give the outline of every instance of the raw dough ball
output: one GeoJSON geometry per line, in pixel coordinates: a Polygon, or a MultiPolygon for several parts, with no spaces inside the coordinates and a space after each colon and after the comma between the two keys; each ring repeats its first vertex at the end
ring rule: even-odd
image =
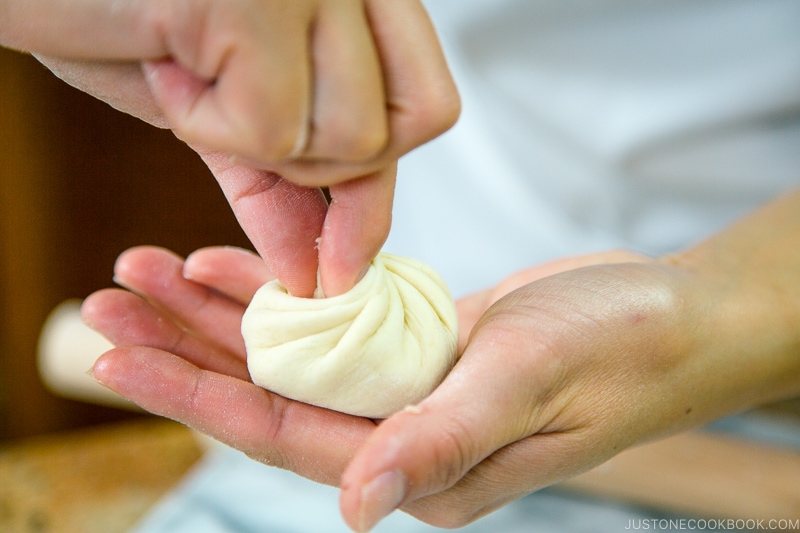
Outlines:
{"type": "Polygon", "coordinates": [[[365,277],[350,292],[331,298],[298,298],[291,296],[277,280],[266,284],[258,290],[242,318],[242,332],[246,345],[248,366],[253,382],[264,388],[289,398],[351,414],[373,418],[383,418],[426,397],[444,378],[456,361],[457,335],[457,315],[452,297],[440,276],[429,267],[415,260],[383,253],[374,259],[365,277]]]}

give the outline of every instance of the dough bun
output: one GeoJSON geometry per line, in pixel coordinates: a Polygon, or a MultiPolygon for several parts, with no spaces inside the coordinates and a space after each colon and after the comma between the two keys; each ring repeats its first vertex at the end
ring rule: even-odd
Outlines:
{"type": "Polygon", "coordinates": [[[260,288],[249,305],[242,320],[242,332],[246,346],[248,369],[255,384],[288,398],[350,414],[372,418],[384,418],[423,399],[442,381],[457,360],[457,316],[453,299],[443,280],[433,269],[418,261],[381,252],[373,261],[364,278],[350,292],[330,298],[298,298],[291,296],[279,281],[271,281],[260,288]]]}

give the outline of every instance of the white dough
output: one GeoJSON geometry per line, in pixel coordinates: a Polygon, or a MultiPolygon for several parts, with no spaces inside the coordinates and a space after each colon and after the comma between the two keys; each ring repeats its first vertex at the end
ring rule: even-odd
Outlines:
{"type": "Polygon", "coordinates": [[[457,334],[457,316],[453,299],[443,280],[433,269],[418,261],[381,252],[373,261],[365,277],[348,293],[330,298],[297,298],[290,295],[278,280],[269,282],[258,290],[242,318],[242,332],[246,347],[249,372],[255,384],[291,399],[359,416],[383,418],[423,399],[438,385],[456,362],[457,334]]]}

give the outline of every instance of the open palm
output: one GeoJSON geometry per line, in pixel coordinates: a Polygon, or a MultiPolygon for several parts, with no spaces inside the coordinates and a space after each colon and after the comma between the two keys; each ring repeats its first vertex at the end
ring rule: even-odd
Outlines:
{"type": "Polygon", "coordinates": [[[259,257],[243,250],[228,248],[209,248],[194,253],[185,261],[167,250],[153,247],[133,248],[120,256],[115,267],[115,281],[128,290],[106,289],[93,294],[83,303],[82,316],[87,323],[108,337],[118,347],[103,355],[94,366],[93,376],[105,385],[151,412],[174,419],[246,453],[255,460],[292,470],[305,477],[336,486],[346,464],[375,425],[372,421],[292,401],[259,388],[250,381],[240,329],[241,318],[246,306],[257,289],[273,277],[259,257]]]}
{"type": "MultiPolygon", "coordinates": [[[[254,460],[294,471],[303,477],[344,488],[342,506],[346,521],[356,529],[364,530],[380,517],[362,509],[347,490],[348,480],[365,474],[365,455],[381,455],[386,446],[376,446],[374,435],[380,438],[395,427],[402,427],[414,411],[397,415],[376,432],[381,423],[293,401],[259,388],[250,381],[240,326],[243,312],[256,290],[273,277],[258,255],[234,248],[208,248],[193,253],[185,261],[167,250],[143,246],[123,253],[115,267],[115,280],[128,290],[110,289],[97,292],[85,301],[82,312],[85,321],[108,337],[117,347],[99,358],[92,374],[102,383],[151,412],[174,419],[248,454],[254,460]],[[359,458],[355,473],[342,477],[355,456],[359,458]]],[[[501,440],[486,442],[476,464],[463,464],[458,478],[437,483],[430,492],[402,502],[402,508],[421,519],[441,526],[467,522],[516,497],[592,466],[609,455],[593,453],[569,466],[559,459],[533,477],[516,468],[522,455],[529,456],[525,436],[539,433],[539,426],[511,440],[523,439],[509,447],[501,440]],[[508,467],[515,468],[517,482],[509,479],[508,467]]],[[[520,349],[509,350],[517,358],[526,356],[530,326],[520,327],[514,336],[503,321],[519,319],[513,294],[518,289],[535,293],[535,280],[587,266],[646,262],[646,258],[621,250],[552,262],[514,274],[495,287],[464,298],[457,303],[460,323],[459,351],[464,352],[475,338],[479,346],[488,338],[518,338],[520,349]]],[[[507,369],[474,376],[469,387],[472,398],[483,387],[486,398],[510,389],[494,381],[518,364],[510,361],[507,369]]],[[[480,356],[476,350],[453,371],[462,379],[491,362],[492,355],[480,356]]],[[[549,379],[547,369],[534,363],[527,380],[519,379],[517,396],[531,398],[526,390],[537,380],[549,379]]],[[[569,433],[545,432],[535,443],[536,456],[549,447],[553,437],[569,443],[569,433]]],[[[427,449],[440,450],[439,436],[451,434],[437,426],[427,449]]],[[[550,450],[555,458],[579,451],[559,446],[550,450]]],[[[442,475],[455,471],[443,454],[442,475]]],[[[496,415],[477,423],[494,427],[496,415]]],[[[425,432],[417,429],[412,433],[421,439],[425,432]]],[[[453,391],[452,379],[443,388],[453,391]]],[[[370,496],[362,490],[362,501],[370,496]]]]}

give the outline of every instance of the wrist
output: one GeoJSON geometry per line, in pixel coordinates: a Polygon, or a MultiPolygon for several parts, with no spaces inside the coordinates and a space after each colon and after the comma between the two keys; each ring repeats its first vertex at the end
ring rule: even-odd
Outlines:
{"type": "Polygon", "coordinates": [[[714,363],[706,370],[714,374],[705,381],[718,396],[716,417],[763,404],[800,395],[800,193],[793,193],[767,206],[712,238],[681,253],[662,258],[658,261],[688,272],[694,288],[688,295],[696,312],[695,332],[700,333],[699,352],[714,363]]]}

